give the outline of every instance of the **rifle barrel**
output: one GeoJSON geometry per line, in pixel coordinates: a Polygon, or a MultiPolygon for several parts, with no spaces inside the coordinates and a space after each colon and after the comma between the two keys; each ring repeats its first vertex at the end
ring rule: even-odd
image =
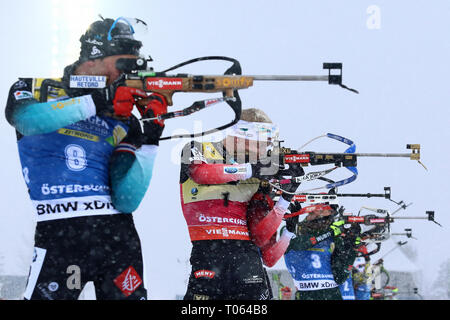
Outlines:
{"type": "Polygon", "coordinates": [[[410,158],[411,157],[411,153],[327,153],[327,155],[354,155],[358,157],[406,157],[410,158]]]}
{"type": "Polygon", "coordinates": [[[266,81],[275,81],[273,80],[280,81],[327,81],[329,80],[329,76],[319,76],[307,75],[303,76],[299,75],[252,75],[247,77],[251,77],[255,80],[266,81]]]}
{"type": "Polygon", "coordinates": [[[363,194],[351,194],[339,193],[335,195],[337,196],[344,197],[368,197],[366,198],[375,197],[381,197],[385,198],[386,196],[386,194],[373,194],[369,193],[363,194]]]}
{"type": "MultiPolygon", "coordinates": [[[[328,153],[327,151],[326,155],[335,156],[350,156],[365,157],[404,157],[411,158],[412,154],[410,153],[328,153]]],[[[312,152],[318,154],[324,154],[321,152],[312,152]]],[[[301,153],[303,152],[298,152],[301,153]]]]}
{"type": "Polygon", "coordinates": [[[353,153],[357,156],[362,157],[409,157],[407,158],[411,157],[411,154],[409,153],[353,153]]]}
{"type": "Polygon", "coordinates": [[[392,219],[396,219],[394,220],[401,219],[427,219],[427,220],[430,218],[426,217],[402,217],[404,216],[400,217],[396,216],[397,217],[389,217],[392,219]]]}

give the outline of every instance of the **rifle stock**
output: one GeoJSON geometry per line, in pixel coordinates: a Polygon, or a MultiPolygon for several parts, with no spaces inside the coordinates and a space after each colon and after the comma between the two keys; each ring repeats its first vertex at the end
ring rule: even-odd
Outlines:
{"type": "Polygon", "coordinates": [[[126,86],[143,90],[147,92],[157,93],[163,95],[166,99],[169,106],[173,105],[173,94],[176,92],[202,92],[206,93],[223,92],[225,97],[234,98],[234,90],[245,89],[253,85],[254,77],[235,75],[210,75],[206,76],[202,75],[191,75],[159,76],[156,74],[141,77],[131,76],[125,81],[126,86]]]}

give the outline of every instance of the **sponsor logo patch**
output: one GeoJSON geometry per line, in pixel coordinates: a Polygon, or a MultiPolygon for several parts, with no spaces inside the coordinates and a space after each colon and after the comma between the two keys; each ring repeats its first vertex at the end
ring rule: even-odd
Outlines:
{"type": "Polygon", "coordinates": [[[13,93],[16,100],[19,100],[33,98],[33,94],[29,91],[17,91],[13,93]]]}
{"type": "Polygon", "coordinates": [[[79,138],[95,142],[97,142],[100,140],[98,136],[90,134],[85,132],[63,128],[58,130],[58,133],[61,134],[79,138]]]}
{"type": "Polygon", "coordinates": [[[49,283],[48,288],[49,291],[53,292],[57,291],[59,287],[58,283],[54,282],[50,282],[52,283],[49,283]]]}
{"type": "Polygon", "coordinates": [[[353,223],[359,223],[364,222],[364,217],[355,216],[352,216],[348,217],[348,222],[353,223]]]}
{"type": "Polygon", "coordinates": [[[293,154],[295,155],[285,155],[285,163],[309,163],[310,161],[309,154],[302,155],[298,154],[293,154]]]}
{"type": "Polygon", "coordinates": [[[264,280],[260,277],[256,275],[245,279],[243,279],[243,280],[245,284],[252,284],[259,283],[263,283],[264,280]]]}
{"type": "Polygon", "coordinates": [[[215,272],[208,270],[197,270],[199,271],[195,271],[194,274],[195,278],[206,278],[213,279],[215,275],[215,272]]]}
{"type": "Polygon", "coordinates": [[[127,297],[133,293],[142,283],[142,280],[136,270],[131,266],[128,268],[115,279],[114,280],[115,285],[120,289],[123,294],[127,297]]]}
{"type": "Polygon", "coordinates": [[[373,218],[375,219],[370,219],[369,222],[374,224],[377,223],[384,223],[387,221],[383,218],[373,218]]]}
{"type": "Polygon", "coordinates": [[[102,88],[106,87],[106,77],[104,76],[99,76],[77,75],[73,75],[71,76],[70,77],[70,88],[102,88]]]}
{"type": "Polygon", "coordinates": [[[183,83],[182,78],[152,78],[154,77],[147,79],[146,86],[146,90],[153,90],[157,89],[162,90],[179,90],[183,89],[183,83]]]}
{"type": "Polygon", "coordinates": [[[337,285],[334,281],[330,280],[318,280],[314,281],[297,281],[296,285],[298,290],[302,291],[323,290],[337,287],[337,285]]]}
{"type": "Polygon", "coordinates": [[[224,174],[245,174],[246,172],[246,168],[244,167],[224,167],[224,174]]]}
{"type": "Polygon", "coordinates": [[[238,168],[234,167],[225,167],[224,169],[224,173],[233,174],[237,173],[238,172],[238,168]]]}

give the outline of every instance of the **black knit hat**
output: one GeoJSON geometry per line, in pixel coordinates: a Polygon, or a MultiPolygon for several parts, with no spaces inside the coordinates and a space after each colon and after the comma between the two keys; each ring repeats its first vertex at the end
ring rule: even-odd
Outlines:
{"type": "Polygon", "coordinates": [[[84,61],[97,59],[115,55],[129,54],[138,56],[140,48],[142,47],[142,42],[135,40],[133,35],[134,31],[132,25],[124,18],[119,18],[116,20],[104,19],[91,24],[85,34],[81,36],[80,40],[81,44],[81,48],[79,61],[83,62],[84,61]]]}

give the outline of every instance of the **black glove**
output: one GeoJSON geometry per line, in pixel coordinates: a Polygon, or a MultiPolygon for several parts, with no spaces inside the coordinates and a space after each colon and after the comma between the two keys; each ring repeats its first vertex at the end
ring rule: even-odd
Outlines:
{"type": "Polygon", "coordinates": [[[161,126],[158,124],[156,124],[151,121],[145,121],[143,125],[144,132],[143,137],[143,144],[155,145],[159,145],[159,138],[160,138],[165,127],[166,126],[161,126]]]}
{"type": "Polygon", "coordinates": [[[292,183],[282,184],[281,183],[281,187],[285,192],[282,193],[281,197],[285,200],[289,202],[291,202],[292,199],[294,195],[290,193],[294,193],[297,189],[299,187],[300,183],[290,182],[292,183]],[[289,193],[285,193],[288,192],[290,192],[289,193]]]}
{"type": "Polygon", "coordinates": [[[359,236],[362,230],[360,224],[356,223],[352,223],[347,229],[345,226],[344,231],[344,233],[352,236],[357,237],[359,236]]]}
{"type": "Polygon", "coordinates": [[[302,208],[302,206],[300,202],[296,201],[292,202],[294,203],[290,203],[289,207],[289,211],[292,213],[294,213],[300,211],[302,208]]]}
{"type": "Polygon", "coordinates": [[[144,122],[143,127],[143,133],[139,121],[136,117],[132,116],[124,122],[130,127],[124,140],[124,142],[134,145],[136,148],[140,148],[144,144],[148,144],[159,145],[159,138],[161,135],[164,128],[152,122],[144,122]]]}
{"type": "MultiPolygon", "coordinates": [[[[293,233],[296,233],[297,229],[297,225],[299,221],[299,217],[297,214],[296,216],[285,219],[286,222],[286,226],[287,230],[293,233]]],[[[293,213],[300,211],[302,208],[301,204],[297,201],[294,202],[289,204],[289,210],[292,214],[293,213]]]]}
{"type": "Polygon", "coordinates": [[[131,117],[127,119],[127,120],[123,122],[129,126],[127,133],[127,134],[123,141],[136,147],[136,148],[140,148],[143,143],[143,136],[141,127],[139,121],[136,117],[132,116],[131,117]]]}
{"type": "Polygon", "coordinates": [[[257,193],[268,194],[269,196],[272,190],[272,186],[266,180],[262,180],[260,183],[259,189],[258,189],[257,193]]]}
{"type": "MultiPolygon", "coordinates": [[[[166,114],[168,105],[165,97],[159,94],[154,93],[146,99],[146,105],[138,104],[136,106],[143,119],[153,118],[160,115],[166,114]]],[[[164,120],[152,120],[150,121],[145,121],[143,125],[144,131],[144,137],[143,142],[144,144],[159,145],[159,140],[165,127],[164,120]]]]}
{"type": "Polygon", "coordinates": [[[344,235],[343,238],[344,247],[348,249],[358,247],[361,243],[359,236],[361,232],[361,228],[359,224],[355,223],[351,223],[353,224],[345,224],[341,229],[344,235]]]}
{"type": "Polygon", "coordinates": [[[267,179],[272,177],[276,174],[278,170],[274,170],[272,167],[273,163],[267,159],[269,163],[264,164],[258,161],[256,164],[251,164],[252,172],[252,177],[254,177],[260,179],[267,179]]]}
{"type": "Polygon", "coordinates": [[[297,163],[290,163],[287,165],[289,165],[288,169],[284,169],[280,170],[279,169],[278,176],[284,176],[299,177],[304,175],[305,173],[301,164],[297,163]]]}
{"type": "MultiPolygon", "coordinates": [[[[290,176],[291,178],[291,182],[286,184],[282,184],[281,187],[284,190],[291,193],[294,193],[297,189],[299,187],[300,183],[295,182],[295,177],[299,177],[304,175],[305,174],[303,169],[301,165],[297,163],[290,163],[288,169],[283,169],[278,172],[278,176],[290,176]]],[[[294,195],[283,192],[282,196],[285,200],[289,202],[292,200],[293,196],[294,195]]]]}

